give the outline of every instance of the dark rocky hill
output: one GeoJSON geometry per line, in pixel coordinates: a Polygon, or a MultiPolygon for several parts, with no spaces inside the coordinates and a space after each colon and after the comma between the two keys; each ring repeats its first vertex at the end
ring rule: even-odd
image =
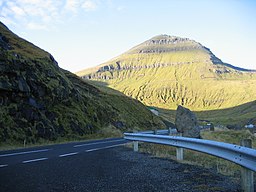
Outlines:
{"type": "Polygon", "coordinates": [[[107,91],[103,91],[83,81],[75,75],[60,68],[52,55],[12,33],[4,24],[0,23],[0,140],[2,144],[6,142],[16,142],[21,143],[25,138],[27,142],[35,143],[41,140],[55,140],[59,138],[79,138],[89,134],[103,134],[105,129],[110,129],[114,132],[121,132],[125,130],[140,129],[148,129],[155,126],[159,127],[163,126],[161,120],[157,117],[152,118],[152,113],[144,107],[141,103],[122,94],[112,94],[107,91]]]}

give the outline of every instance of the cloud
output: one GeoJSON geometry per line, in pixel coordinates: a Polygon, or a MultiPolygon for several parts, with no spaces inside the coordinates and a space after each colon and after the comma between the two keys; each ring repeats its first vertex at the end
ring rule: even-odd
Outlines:
{"type": "Polygon", "coordinates": [[[76,13],[81,10],[81,8],[87,11],[92,11],[96,10],[97,6],[97,5],[96,1],[90,0],[67,0],[65,5],[65,9],[76,13]]]}
{"type": "Polygon", "coordinates": [[[117,11],[122,11],[126,8],[123,6],[119,6],[115,9],[117,9],[117,11]]]}
{"type": "Polygon", "coordinates": [[[97,5],[95,1],[94,3],[92,0],[87,0],[82,4],[82,8],[83,8],[87,11],[93,11],[97,9],[97,5]]]}
{"type": "Polygon", "coordinates": [[[7,3],[10,10],[10,11],[14,13],[14,15],[16,15],[18,17],[26,15],[25,14],[25,12],[22,8],[11,2],[9,2],[7,3]]]}
{"type": "Polygon", "coordinates": [[[37,30],[47,30],[47,27],[44,25],[43,25],[36,23],[30,22],[32,23],[28,23],[27,26],[28,29],[37,30]]]}
{"type": "Polygon", "coordinates": [[[124,8],[121,6],[116,6],[112,1],[104,0],[43,0],[0,0],[0,19],[7,24],[15,26],[21,26],[26,27],[33,30],[45,29],[46,25],[49,31],[51,27],[55,26],[56,22],[61,23],[74,19],[84,12],[90,12],[95,11],[104,6],[104,8],[109,9],[114,9],[120,11],[124,8]],[[44,27],[39,27],[43,25],[44,27]]]}
{"type": "Polygon", "coordinates": [[[0,16],[0,21],[4,23],[6,25],[17,25],[17,23],[10,19],[2,16],[0,16]]]}
{"type": "Polygon", "coordinates": [[[65,9],[75,12],[77,11],[81,3],[81,1],[79,0],[67,0],[65,5],[65,9]]]}
{"type": "Polygon", "coordinates": [[[105,0],[105,2],[108,8],[114,11],[120,11],[120,12],[124,10],[125,8],[125,6],[121,5],[118,3],[118,4],[112,0],[105,0]]]}
{"type": "Polygon", "coordinates": [[[63,9],[63,4],[65,4],[61,1],[51,0],[8,0],[8,2],[4,2],[0,1],[1,6],[0,7],[0,16],[1,20],[7,24],[16,25],[17,27],[17,23],[21,26],[23,26],[33,30],[44,29],[46,25],[50,25],[53,22],[61,18],[61,9],[63,9]],[[12,21],[14,22],[9,22],[12,21]]]}

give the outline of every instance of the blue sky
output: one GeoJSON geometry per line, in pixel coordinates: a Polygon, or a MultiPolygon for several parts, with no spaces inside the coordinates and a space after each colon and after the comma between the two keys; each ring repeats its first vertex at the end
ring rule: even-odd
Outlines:
{"type": "Polygon", "coordinates": [[[11,29],[15,33],[33,43],[52,54],[59,63],[62,68],[75,72],[82,69],[98,65],[126,51],[132,47],[154,36],[161,34],[173,35],[193,39],[210,48],[213,53],[223,61],[239,67],[256,69],[256,1],[250,0],[161,0],[0,0],[0,20],[11,29]]]}

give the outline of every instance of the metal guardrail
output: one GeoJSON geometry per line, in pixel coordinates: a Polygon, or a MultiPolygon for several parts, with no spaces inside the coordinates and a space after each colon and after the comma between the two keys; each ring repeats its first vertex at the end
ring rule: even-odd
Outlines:
{"type": "Polygon", "coordinates": [[[144,134],[149,134],[162,135],[177,134],[178,133],[176,129],[168,129],[170,130],[166,129],[164,130],[154,130],[156,131],[152,130],[148,131],[142,131],[137,133],[144,134]]]}
{"type": "Polygon", "coordinates": [[[256,171],[256,150],[250,148],[244,147],[237,145],[220,142],[214,141],[191,138],[176,136],[157,135],[147,134],[142,132],[138,133],[124,133],[124,138],[128,140],[146,142],[168,145],[176,147],[189,149],[209,154],[218,157],[228,160],[244,167],[253,171],[256,171]]]}

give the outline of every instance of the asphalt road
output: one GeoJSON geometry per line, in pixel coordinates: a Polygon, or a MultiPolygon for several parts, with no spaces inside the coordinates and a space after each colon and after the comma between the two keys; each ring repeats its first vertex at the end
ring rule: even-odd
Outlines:
{"type": "Polygon", "coordinates": [[[86,153],[98,150],[101,150],[122,145],[123,145],[128,142],[125,139],[121,138],[115,138],[111,139],[97,140],[86,142],[76,142],[64,144],[51,145],[47,146],[39,147],[27,148],[14,150],[4,151],[0,151],[0,168],[11,166],[22,163],[23,164],[36,162],[40,161],[44,161],[57,158],[63,158],[69,156],[80,155],[78,154],[86,153]]]}
{"type": "Polygon", "coordinates": [[[109,139],[86,142],[81,142],[64,144],[0,152],[0,191],[3,192],[15,191],[20,192],[28,192],[32,191],[45,192],[58,191],[56,192],[83,191],[117,191],[115,192],[124,191],[190,191],[235,191],[239,188],[238,184],[229,178],[209,171],[200,167],[188,165],[169,160],[152,157],[146,154],[136,153],[129,148],[121,146],[128,142],[122,138],[116,138],[114,139],[109,139]]]}

